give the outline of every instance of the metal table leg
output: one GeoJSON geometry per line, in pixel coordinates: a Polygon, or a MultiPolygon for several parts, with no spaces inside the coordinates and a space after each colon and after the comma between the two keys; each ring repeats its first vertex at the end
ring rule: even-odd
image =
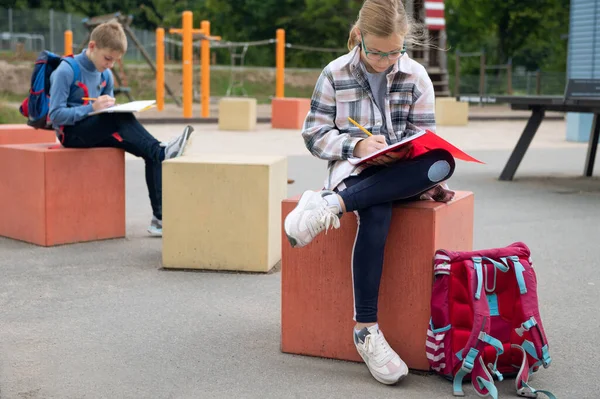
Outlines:
{"type": "Polygon", "coordinates": [[[545,108],[535,107],[521,136],[501,174],[499,180],[512,180],[528,148],[540,125],[545,115],[545,108]]]}
{"type": "Polygon", "coordinates": [[[587,154],[586,159],[584,172],[585,176],[590,177],[593,175],[593,171],[595,160],[598,143],[600,134],[600,116],[597,112],[594,116],[592,127],[590,135],[587,154]]]}

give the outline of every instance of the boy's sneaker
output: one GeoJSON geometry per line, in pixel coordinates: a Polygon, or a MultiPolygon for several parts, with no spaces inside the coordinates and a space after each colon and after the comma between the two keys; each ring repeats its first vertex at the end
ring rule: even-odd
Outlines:
{"type": "Polygon", "coordinates": [[[165,159],[170,159],[178,157],[182,155],[184,151],[192,132],[194,131],[193,127],[188,125],[184,129],[183,133],[166,144],[165,153],[165,159]]]}
{"type": "Polygon", "coordinates": [[[408,367],[401,359],[397,353],[390,347],[383,334],[376,325],[366,328],[364,328],[357,333],[354,329],[354,342],[358,352],[363,359],[373,377],[378,381],[384,384],[392,385],[397,383],[408,375],[408,367]]]}
{"type": "Polygon", "coordinates": [[[154,215],[151,222],[151,223],[148,229],[148,232],[153,236],[162,237],[162,220],[157,219],[154,215]]]}
{"type": "Polygon", "coordinates": [[[336,229],[340,227],[339,215],[341,211],[338,206],[333,206],[328,204],[324,197],[328,195],[335,195],[330,191],[326,191],[316,192],[308,190],[303,193],[296,208],[289,213],[284,222],[284,229],[287,237],[292,247],[302,247],[308,244],[321,232],[328,229],[332,226],[336,229]]]}

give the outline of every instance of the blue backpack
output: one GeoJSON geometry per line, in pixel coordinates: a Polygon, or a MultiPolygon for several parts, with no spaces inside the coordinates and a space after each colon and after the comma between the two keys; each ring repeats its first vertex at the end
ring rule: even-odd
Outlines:
{"type": "MultiPolygon", "coordinates": [[[[72,94],[76,90],[83,90],[82,97],[88,97],[88,88],[80,80],[80,71],[78,63],[75,61],[72,55],[62,57],[44,49],[37,57],[31,79],[31,85],[29,94],[22,103],[19,109],[22,115],[27,118],[27,125],[31,126],[37,129],[42,129],[53,130],[52,124],[49,118],[50,84],[50,76],[58,67],[62,61],[66,61],[72,68],[74,73],[74,80],[70,90],[72,94]]],[[[106,86],[108,70],[102,72],[102,89],[106,86]]],[[[88,103],[85,100],[83,104],[88,103]]]]}

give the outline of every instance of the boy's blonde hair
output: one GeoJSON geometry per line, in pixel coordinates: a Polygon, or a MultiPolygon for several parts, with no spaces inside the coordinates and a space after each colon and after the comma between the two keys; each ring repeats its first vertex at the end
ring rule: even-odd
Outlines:
{"type": "Polygon", "coordinates": [[[94,41],[99,49],[107,49],[119,52],[123,54],[127,51],[127,37],[120,23],[116,21],[110,21],[99,25],[93,30],[90,37],[90,41],[94,41]]]}
{"type": "Polygon", "coordinates": [[[357,20],[351,29],[347,45],[350,51],[359,44],[356,28],[360,31],[362,35],[368,34],[380,37],[388,37],[393,34],[398,34],[404,37],[405,43],[418,44],[424,45],[416,36],[423,36],[422,27],[414,22],[410,16],[406,13],[402,0],[365,0],[361,9],[357,20]]]}

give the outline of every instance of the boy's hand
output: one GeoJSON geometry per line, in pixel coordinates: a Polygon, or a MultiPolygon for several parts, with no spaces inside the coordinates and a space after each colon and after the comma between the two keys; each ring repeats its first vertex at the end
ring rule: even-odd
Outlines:
{"type": "Polygon", "coordinates": [[[92,106],[94,111],[98,111],[112,106],[116,103],[114,98],[107,95],[103,95],[97,98],[97,100],[93,102],[92,106]]]}

